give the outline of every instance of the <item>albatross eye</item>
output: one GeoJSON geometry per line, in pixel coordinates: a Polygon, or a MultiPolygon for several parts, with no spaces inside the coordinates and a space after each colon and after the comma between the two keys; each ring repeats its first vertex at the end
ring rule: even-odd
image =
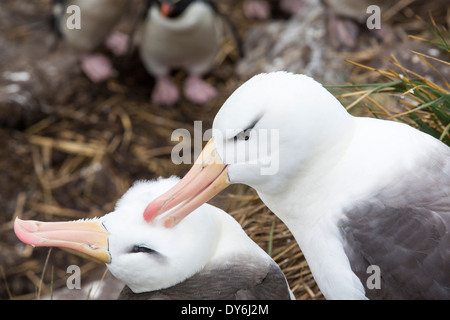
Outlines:
{"type": "Polygon", "coordinates": [[[234,137],[235,141],[238,140],[243,140],[248,141],[250,138],[250,134],[252,129],[250,128],[251,129],[247,129],[239,133],[234,137]]]}
{"type": "Polygon", "coordinates": [[[244,130],[240,132],[235,136],[234,137],[234,141],[241,140],[248,141],[250,138],[251,132],[259,122],[262,118],[262,116],[258,117],[244,130]]]}
{"type": "Polygon", "coordinates": [[[136,245],[132,248],[131,252],[133,253],[137,253],[141,252],[145,253],[154,254],[158,252],[154,250],[145,246],[141,245],[136,245]]]}

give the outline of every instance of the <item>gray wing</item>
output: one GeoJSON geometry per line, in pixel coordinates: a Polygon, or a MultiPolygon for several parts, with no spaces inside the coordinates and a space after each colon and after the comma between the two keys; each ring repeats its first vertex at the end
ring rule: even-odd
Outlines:
{"type": "Polygon", "coordinates": [[[372,298],[405,299],[450,299],[450,149],[444,148],[440,155],[427,161],[412,172],[408,172],[393,183],[386,186],[370,199],[358,203],[344,211],[346,217],[340,221],[340,228],[344,241],[344,247],[350,261],[352,269],[365,287],[367,297],[372,298]],[[372,276],[375,271],[366,269],[372,265],[378,266],[381,276],[379,289],[375,288],[372,276]]]}
{"type": "Polygon", "coordinates": [[[247,264],[243,256],[241,262],[237,263],[229,262],[223,265],[206,268],[197,274],[181,283],[169,288],[157,291],[135,294],[127,286],[123,289],[118,299],[127,300],[234,300],[290,300],[290,290],[284,275],[278,266],[273,260],[268,264],[264,261],[260,264],[251,263],[247,264]]]}

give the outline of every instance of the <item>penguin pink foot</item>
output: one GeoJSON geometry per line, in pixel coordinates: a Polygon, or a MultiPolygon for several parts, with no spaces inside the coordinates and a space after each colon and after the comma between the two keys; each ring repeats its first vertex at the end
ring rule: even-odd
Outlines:
{"type": "Polygon", "coordinates": [[[269,19],[271,15],[269,3],[267,1],[263,0],[246,0],[244,3],[243,7],[244,13],[247,18],[264,20],[269,19]]]}
{"type": "Polygon", "coordinates": [[[187,99],[195,103],[200,104],[204,104],[217,96],[217,90],[211,85],[207,83],[199,76],[194,75],[189,77],[186,81],[184,85],[184,93],[187,99]]]}
{"type": "Polygon", "coordinates": [[[99,83],[104,81],[112,77],[116,76],[117,72],[113,67],[111,61],[105,56],[101,54],[89,54],[81,56],[81,68],[86,75],[91,81],[95,83],[99,83]]]}
{"type": "Polygon", "coordinates": [[[130,44],[130,38],[127,34],[117,31],[115,31],[109,35],[105,42],[106,47],[116,56],[121,56],[125,55],[128,51],[130,44]]]}
{"type": "Polygon", "coordinates": [[[166,76],[157,77],[155,86],[153,90],[151,99],[153,103],[167,106],[171,106],[175,104],[179,100],[180,96],[179,91],[177,87],[170,78],[166,76]]]}

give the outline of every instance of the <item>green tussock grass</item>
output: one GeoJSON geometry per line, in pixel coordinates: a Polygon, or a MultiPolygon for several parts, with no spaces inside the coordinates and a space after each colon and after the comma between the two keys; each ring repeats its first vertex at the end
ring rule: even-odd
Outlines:
{"type": "MultiPolygon", "coordinates": [[[[355,99],[345,107],[349,110],[362,102],[374,117],[404,122],[435,137],[450,146],[450,83],[439,71],[450,67],[450,62],[420,52],[410,51],[415,55],[441,80],[439,85],[431,81],[425,77],[403,66],[393,54],[387,59],[394,68],[382,71],[353,61],[345,60],[356,66],[379,74],[386,81],[377,83],[336,86],[329,86],[328,88],[352,89],[352,91],[340,95],[340,97],[355,99]],[[404,109],[400,112],[393,112],[384,107],[376,98],[378,94],[396,95],[400,106],[404,109]]],[[[431,24],[425,24],[434,39],[425,39],[414,36],[408,36],[413,40],[426,42],[439,50],[443,50],[446,56],[450,55],[449,32],[442,26],[438,26],[430,16],[431,24]]]]}

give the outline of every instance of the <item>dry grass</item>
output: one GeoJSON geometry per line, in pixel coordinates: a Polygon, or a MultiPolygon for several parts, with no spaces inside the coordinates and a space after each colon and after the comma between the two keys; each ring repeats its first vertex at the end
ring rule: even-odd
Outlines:
{"type": "MultiPolygon", "coordinates": [[[[112,210],[116,201],[135,180],[182,175],[189,169],[189,165],[174,166],[169,156],[176,141],[169,140],[174,129],[183,128],[194,134],[194,121],[201,120],[204,130],[211,127],[212,120],[219,107],[234,89],[243,82],[234,73],[234,65],[237,59],[237,50],[232,38],[228,38],[217,60],[218,69],[206,78],[220,90],[220,97],[203,108],[183,100],[176,108],[165,108],[149,103],[149,95],[153,80],[143,70],[136,55],[114,61],[120,72],[120,77],[94,87],[82,74],[72,71],[69,78],[62,75],[58,86],[33,97],[38,107],[46,110],[38,120],[19,129],[6,129],[1,132],[5,137],[4,153],[10,156],[1,158],[0,165],[10,186],[3,185],[2,193],[6,196],[10,192],[10,201],[4,203],[4,214],[0,216],[0,242],[3,250],[0,256],[0,297],[4,299],[39,299],[67,283],[66,267],[72,264],[80,266],[83,277],[105,267],[86,258],[58,249],[33,248],[19,243],[12,230],[15,217],[48,221],[87,218],[104,215],[112,210]]],[[[323,298],[295,241],[285,226],[259,200],[254,191],[244,186],[235,186],[215,199],[214,203],[226,210],[238,220],[251,238],[267,251],[270,245],[273,256],[285,273],[296,297],[300,299],[323,298]]],[[[239,30],[242,34],[250,24],[243,16],[236,1],[231,1],[222,7],[244,26],[239,30]]],[[[20,43],[33,38],[33,33],[22,26],[12,26],[8,31],[8,37],[20,43]]],[[[178,72],[173,75],[176,82],[180,85],[186,75],[182,72],[178,72]]],[[[11,10],[17,10],[17,3],[10,1],[11,10]]],[[[50,3],[46,0],[41,0],[42,8],[50,3]]]]}
{"type": "MultiPolygon", "coordinates": [[[[148,106],[122,100],[123,96],[118,96],[90,108],[78,108],[77,103],[72,106],[65,106],[58,116],[51,115],[24,131],[19,147],[31,158],[33,171],[28,178],[34,180],[35,188],[26,189],[18,194],[15,209],[10,221],[0,226],[2,230],[10,232],[15,217],[49,221],[97,217],[111,211],[116,201],[136,179],[148,179],[160,176],[183,175],[189,166],[174,166],[170,158],[170,153],[175,142],[167,141],[175,128],[191,128],[191,124],[179,122],[172,117],[155,116],[174,111],[162,110],[158,112],[148,110],[148,106]]],[[[271,246],[274,259],[279,263],[290,282],[295,295],[301,299],[322,297],[296,243],[287,229],[261,202],[251,189],[241,186],[216,198],[215,203],[226,210],[238,220],[251,238],[266,250],[271,246]],[[271,230],[274,236],[270,238],[271,230]]],[[[28,279],[27,287],[37,286],[38,292],[18,295],[9,291],[8,296],[15,299],[38,298],[51,290],[49,269],[43,255],[47,250],[20,246],[20,253],[23,257],[22,262],[5,269],[7,278],[12,281],[16,277],[24,277],[28,279]]],[[[92,262],[73,256],[61,250],[54,250],[49,263],[54,267],[54,288],[65,284],[65,268],[70,264],[80,264],[84,274],[98,267],[92,262]]]]}
{"type": "Polygon", "coordinates": [[[434,19],[430,15],[430,24],[427,23],[420,18],[418,19],[426,29],[430,30],[429,40],[416,36],[409,36],[414,40],[428,43],[437,50],[442,50],[444,60],[422,52],[411,51],[412,55],[426,67],[428,75],[418,73],[406,66],[392,53],[389,58],[384,58],[389,62],[391,67],[386,69],[379,69],[352,61],[348,62],[373,74],[379,75],[382,81],[376,83],[341,86],[334,86],[334,88],[343,88],[351,90],[338,96],[343,99],[349,98],[354,100],[345,107],[351,112],[355,106],[364,105],[374,117],[403,122],[431,135],[449,145],[450,145],[450,85],[446,77],[442,72],[450,70],[450,36],[445,27],[437,25],[434,19]],[[380,95],[386,95],[397,101],[397,110],[390,110],[383,105],[380,95]],[[429,79],[429,74],[434,74],[435,82],[429,79]]]}
{"type": "MultiPolygon", "coordinates": [[[[0,299],[35,299],[51,293],[53,289],[66,285],[66,267],[72,264],[79,265],[84,276],[104,267],[88,259],[57,249],[32,248],[19,243],[12,230],[15,217],[48,221],[88,218],[111,212],[115,202],[135,180],[186,174],[189,165],[175,166],[169,158],[174,143],[169,137],[175,128],[186,128],[194,135],[193,120],[203,120],[203,130],[210,128],[214,115],[231,92],[243,82],[233,71],[237,58],[234,43],[229,39],[217,61],[218,68],[206,78],[219,89],[220,96],[208,106],[200,107],[183,100],[176,108],[168,109],[149,103],[149,94],[153,81],[143,70],[136,56],[115,60],[121,76],[95,87],[75,69],[68,79],[66,73],[61,77],[58,88],[33,97],[35,104],[45,110],[39,120],[20,128],[1,128],[0,141],[3,155],[0,159],[2,207],[0,218],[0,299]]],[[[291,234],[281,221],[266,208],[253,190],[245,186],[233,186],[213,200],[213,204],[221,207],[237,219],[251,238],[272,255],[284,272],[297,299],[324,299],[313,278],[305,259],[291,234]]],[[[240,0],[230,0],[220,5],[239,27],[239,33],[243,36],[252,23],[243,17],[240,0]]],[[[8,28],[7,37],[20,43],[29,40],[38,41],[43,34],[39,32],[34,39],[32,33],[24,24],[8,28]]],[[[359,54],[362,60],[380,53],[378,49],[369,48],[359,54]]],[[[173,76],[179,85],[185,76],[184,72],[177,72],[173,76]]],[[[405,28],[418,26],[404,18],[405,28]]],[[[360,91],[361,99],[371,99],[370,94],[360,91]]],[[[17,1],[7,0],[8,6],[19,6],[17,1]]],[[[48,4],[49,0],[40,0],[42,10],[48,4]]]]}

